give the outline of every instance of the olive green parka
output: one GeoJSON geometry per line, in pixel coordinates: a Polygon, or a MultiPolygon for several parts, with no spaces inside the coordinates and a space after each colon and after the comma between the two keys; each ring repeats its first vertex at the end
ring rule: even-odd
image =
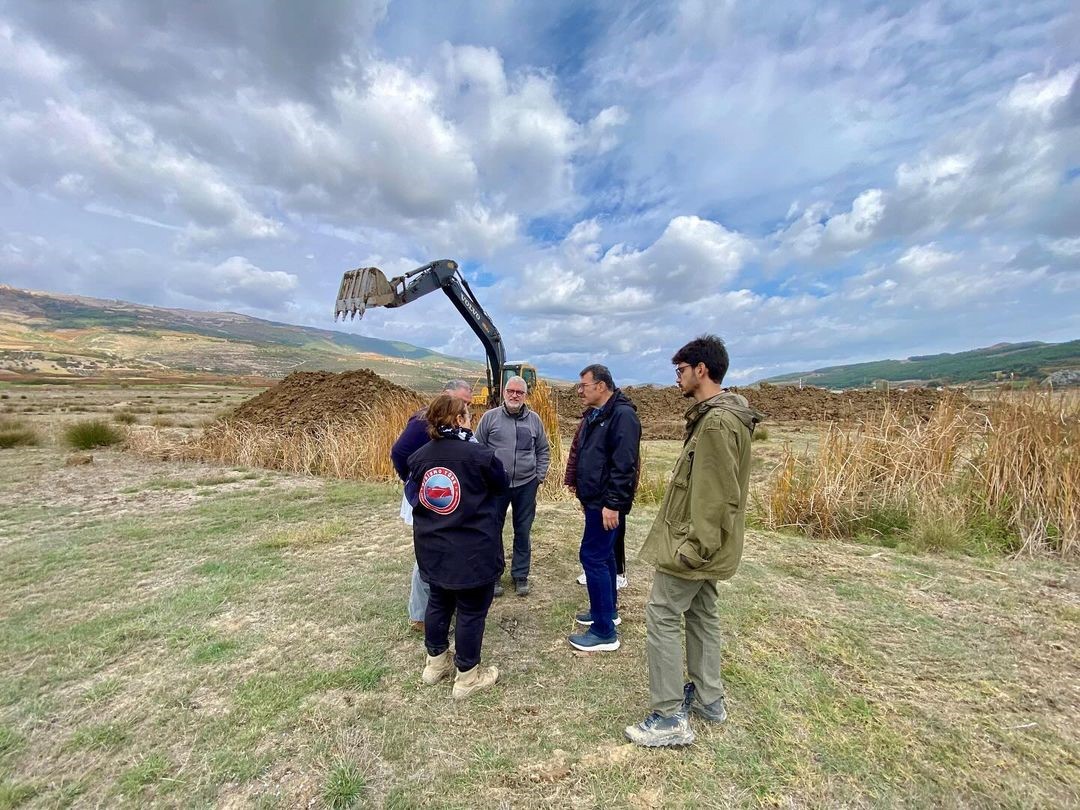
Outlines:
{"type": "Polygon", "coordinates": [[[686,413],[686,432],[683,449],[676,464],[659,511],[639,556],[665,572],[684,579],[728,579],[735,573],[742,555],[746,507],[751,463],[751,442],[754,428],[763,418],[741,395],[724,392],[691,406],[686,413]]]}

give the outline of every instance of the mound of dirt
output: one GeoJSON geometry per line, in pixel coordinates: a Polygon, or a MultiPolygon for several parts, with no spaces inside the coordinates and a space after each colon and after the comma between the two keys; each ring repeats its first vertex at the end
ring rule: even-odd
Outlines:
{"type": "Polygon", "coordinates": [[[928,418],[936,405],[941,401],[943,394],[935,390],[922,388],[885,391],[869,390],[854,390],[837,393],[817,387],[775,386],[763,384],[755,388],[731,389],[745,396],[753,407],[762,412],[772,421],[788,421],[799,420],[849,423],[871,418],[882,413],[887,409],[924,419],[928,418]]]}
{"type": "Polygon", "coordinates": [[[259,395],[242,403],[232,414],[232,418],[278,429],[301,430],[324,422],[355,419],[391,400],[401,399],[414,404],[417,409],[426,404],[426,399],[420,394],[410,389],[393,384],[367,369],[338,373],[321,371],[293,373],[259,395]]]}
{"type": "MultiPolygon", "coordinates": [[[[745,396],[752,406],[766,415],[767,422],[818,421],[853,423],[880,415],[887,408],[926,420],[943,395],[939,391],[928,389],[914,389],[883,391],[859,390],[835,393],[825,389],[812,387],[774,386],[763,384],[758,387],[729,389],[745,396]]],[[[685,411],[693,402],[683,397],[677,386],[629,386],[621,389],[635,405],[642,423],[643,437],[647,439],[682,439],[685,411]]],[[[573,388],[558,389],[559,418],[564,433],[572,433],[576,428],[582,405],[573,388]]]]}

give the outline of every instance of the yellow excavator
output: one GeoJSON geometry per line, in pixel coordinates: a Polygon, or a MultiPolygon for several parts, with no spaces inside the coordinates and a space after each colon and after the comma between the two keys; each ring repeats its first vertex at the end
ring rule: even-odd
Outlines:
{"type": "Polygon", "coordinates": [[[501,336],[460,272],[458,264],[452,260],[444,259],[429,263],[389,280],[378,267],[368,267],[345,271],[335,305],[335,319],[362,317],[367,307],[380,306],[394,309],[436,290],[442,290],[475,333],[484,347],[487,360],[487,383],[474,397],[474,403],[494,407],[500,404],[502,390],[509,378],[519,376],[525,379],[530,391],[536,390],[538,379],[535,365],[522,361],[507,361],[501,336]]]}

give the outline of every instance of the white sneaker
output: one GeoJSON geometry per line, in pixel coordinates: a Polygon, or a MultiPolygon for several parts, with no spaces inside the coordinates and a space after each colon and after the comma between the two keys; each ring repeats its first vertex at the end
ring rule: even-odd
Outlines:
{"type": "Polygon", "coordinates": [[[579,585],[586,585],[587,579],[586,575],[583,571],[576,580],[579,585]]]}
{"type": "Polygon", "coordinates": [[[623,575],[617,575],[616,584],[617,590],[625,588],[627,585],[627,578],[623,575]]]}

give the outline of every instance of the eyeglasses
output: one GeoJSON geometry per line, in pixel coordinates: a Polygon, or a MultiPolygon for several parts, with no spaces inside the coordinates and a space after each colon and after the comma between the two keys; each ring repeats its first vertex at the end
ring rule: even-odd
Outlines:
{"type": "Polygon", "coordinates": [[[599,385],[603,381],[594,381],[596,382],[584,383],[579,383],[576,387],[576,391],[583,391],[586,387],[599,385]]]}
{"type": "Polygon", "coordinates": [[[519,389],[505,389],[505,393],[508,395],[517,396],[527,396],[527,391],[519,389]]]}
{"type": "Polygon", "coordinates": [[[681,377],[682,373],[688,369],[693,368],[689,363],[684,365],[676,366],[675,371],[677,379],[681,377]]]}

